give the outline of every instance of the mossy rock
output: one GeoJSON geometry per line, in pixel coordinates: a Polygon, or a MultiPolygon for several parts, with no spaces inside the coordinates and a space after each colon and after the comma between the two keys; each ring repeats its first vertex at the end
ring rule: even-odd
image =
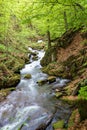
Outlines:
{"type": "Polygon", "coordinates": [[[29,57],[27,56],[26,55],[24,59],[25,63],[29,63],[29,57]]]}
{"type": "Polygon", "coordinates": [[[45,56],[42,58],[41,63],[42,66],[46,66],[50,63],[54,61],[56,61],[57,57],[56,59],[57,55],[57,48],[58,47],[55,46],[51,47],[51,48],[46,50],[45,56]]]}
{"type": "Polygon", "coordinates": [[[31,58],[35,61],[38,60],[38,56],[33,56],[33,58],[31,58]]]}
{"type": "Polygon", "coordinates": [[[52,125],[54,129],[54,130],[59,129],[63,129],[64,125],[64,120],[59,120],[61,121],[58,121],[52,124],[52,125]]]}
{"type": "Polygon", "coordinates": [[[49,83],[52,83],[56,81],[56,77],[54,76],[49,76],[47,80],[48,80],[49,83]]]}
{"type": "Polygon", "coordinates": [[[44,84],[49,80],[46,79],[41,80],[37,81],[38,85],[40,85],[40,86],[44,84]]]}
{"type": "Polygon", "coordinates": [[[18,75],[14,75],[6,80],[8,81],[6,83],[5,81],[5,86],[8,87],[13,87],[14,85],[14,87],[19,83],[20,79],[20,75],[16,74],[18,75]]]}
{"type": "Polygon", "coordinates": [[[31,79],[31,74],[28,74],[24,75],[24,78],[27,79],[31,79]]]}
{"type": "Polygon", "coordinates": [[[14,73],[20,73],[20,70],[23,68],[24,64],[23,62],[23,64],[19,63],[15,65],[12,70],[13,70],[14,73]]]}
{"type": "Polygon", "coordinates": [[[63,95],[62,92],[56,92],[55,95],[57,98],[61,97],[63,95]]]}
{"type": "Polygon", "coordinates": [[[37,56],[38,52],[34,51],[36,52],[32,52],[31,50],[30,54],[34,56],[37,56]]]}

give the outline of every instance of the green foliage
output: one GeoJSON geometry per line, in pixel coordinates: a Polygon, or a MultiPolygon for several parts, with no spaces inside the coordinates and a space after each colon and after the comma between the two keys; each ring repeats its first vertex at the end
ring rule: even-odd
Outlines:
{"type": "Polygon", "coordinates": [[[61,128],[61,130],[64,126],[64,122],[65,121],[61,120],[60,121],[53,123],[53,128],[56,129],[61,128]]]}
{"type": "Polygon", "coordinates": [[[0,52],[4,52],[6,48],[5,49],[5,45],[1,44],[0,45],[0,52]]]}
{"type": "Polygon", "coordinates": [[[30,38],[38,37],[38,35],[46,35],[48,30],[49,32],[50,30],[51,39],[54,39],[61,36],[66,30],[66,25],[68,30],[72,28],[74,28],[76,29],[81,27],[84,26],[83,32],[84,31],[87,29],[87,19],[86,21],[87,15],[87,1],[85,0],[84,1],[80,0],[67,0],[69,1],[63,0],[57,0],[59,1],[53,0],[35,0],[31,1],[25,0],[18,1],[20,0],[11,0],[13,1],[7,0],[3,0],[5,1],[0,0],[0,41],[3,41],[5,45],[6,43],[7,49],[11,43],[13,44],[17,43],[21,45],[22,43],[23,45],[27,44],[29,38],[30,41],[30,38]],[[65,16],[64,17],[64,12],[67,15],[65,16]]]}
{"type": "Polygon", "coordinates": [[[86,30],[87,22],[86,18],[87,16],[87,1],[75,0],[67,0],[69,1],[61,0],[57,0],[59,1],[53,0],[47,0],[49,1],[43,0],[35,0],[29,5],[29,8],[26,7],[25,10],[26,17],[24,17],[25,24],[26,23],[30,23],[32,20],[33,25],[35,25],[35,27],[38,31],[39,34],[46,34],[47,30],[49,30],[51,34],[51,38],[55,38],[60,36],[64,33],[66,28],[65,29],[66,24],[64,18],[64,12],[66,12],[67,27],[68,29],[72,28],[76,28],[77,29],[83,26],[84,26],[86,30]]]}
{"type": "Polygon", "coordinates": [[[83,86],[85,87],[81,87],[81,89],[79,91],[79,97],[87,100],[87,86],[83,86]]]}

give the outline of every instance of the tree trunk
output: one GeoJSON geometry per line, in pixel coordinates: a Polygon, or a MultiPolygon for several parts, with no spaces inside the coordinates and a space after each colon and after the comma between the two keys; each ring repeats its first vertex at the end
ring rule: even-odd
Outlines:
{"type": "Polygon", "coordinates": [[[48,41],[48,49],[52,48],[51,47],[51,40],[50,35],[50,31],[47,31],[47,35],[48,41]]]}

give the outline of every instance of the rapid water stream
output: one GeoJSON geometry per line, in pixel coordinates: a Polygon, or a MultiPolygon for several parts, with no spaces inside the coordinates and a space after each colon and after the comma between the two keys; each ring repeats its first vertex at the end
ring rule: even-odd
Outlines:
{"type": "Polygon", "coordinates": [[[56,82],[51,84],[47,83],[41,86],[38,85],[37,82],[39,80],[47,78],[49,76],[46,74],[42,73],[41,69],[40,61],[44,55],[45,52],[42,49],[41,51],[33,50],[30,48],[28,49],[32,51],[32,52],[36,52],[38,57],[38,60],[34,61],[31,56],[30,63],[25,65],[25,67],[20,71],[21,75],[21,79],[15,91],[14,91],[10,94],[9,94],[4,102],[0,103],[0,130],[38,130],[42,130],[42,128],[40,129],[41,125],[43,125],[44,129],[48,130],[52,130],[52,126],[49,125],[49,123],[53,120],[55,123],[56,118],[64,118],[64,114],[70,113],[67,105],[62,105],[62,109],[58,111],[60,112],[58,116],[53,118],[54,113],[55,113],[56,108],[56,104],[62,104],[62,101],[58,100],[55,99],[53,93],[51,93],[52,87],[52,85],[56,85],[63,86],[66,82],[68,80],[65,80],[57,78],[57,80],[56,82]],[[25,80],[24,75],[30,73],[32,77],[31,79],[26,79],[25,80]],[[45,127],[48,126],[47,128],[45,127]]]}

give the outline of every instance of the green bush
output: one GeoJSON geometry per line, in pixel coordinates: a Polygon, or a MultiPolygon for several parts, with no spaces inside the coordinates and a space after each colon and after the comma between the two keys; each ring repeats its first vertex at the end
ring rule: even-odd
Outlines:
{"type": "Polygon", "coordinates": [[[85,87],[81,87],[81,89],[79,91],[79,97],[80,97],[87,100],[87,86],[83,86],[85,87]]]}

